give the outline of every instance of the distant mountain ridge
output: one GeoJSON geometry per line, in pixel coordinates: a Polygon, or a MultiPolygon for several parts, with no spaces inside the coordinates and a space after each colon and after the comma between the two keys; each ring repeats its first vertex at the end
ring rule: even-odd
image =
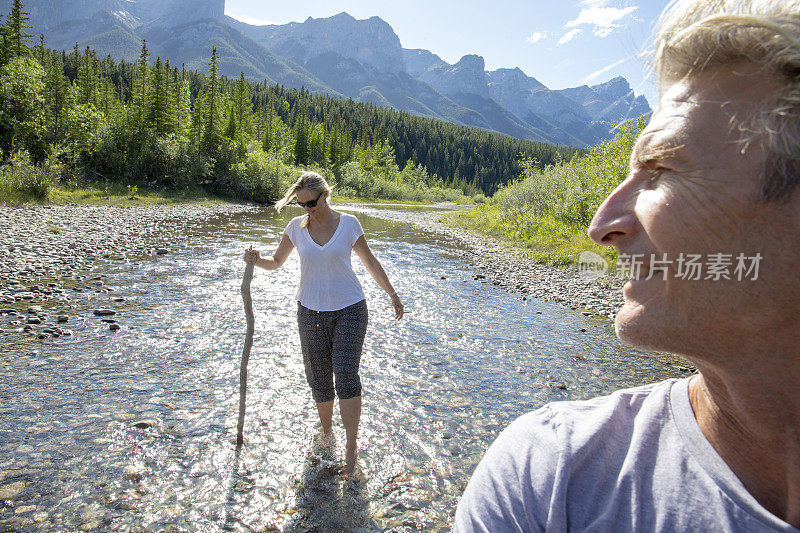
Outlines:
{"type": "MultiPolygon", "coordinates": [[[[144,38],[153,56],[168,58],[173,65],[185,64],[190,69],[206,70],[212,44],[218,46],[221,73],[236,78],[241,70],[252,81],[265,81],[381,105],[423,116],[491,130],[519,138],[585,148],[614,134],[610,124],[652,111],[643,96],[636,96],[627,81],[621,77],[596,85],[552,91],[518,68],[486,71],[483,57],[469,53],[452,66],[428,50],[404,49],[391,26],[377,16],[360,21],[347,14],[280,25],[253,26],[224,15],[225,0],[28,0],[25,4],[36,33],[44,33],[49,47],[70,50],[77,41],[80,47],[91,46],[100,54],[135,62],[144,38]]],[[[0,13],[9,12],[11,0],[0,0],[0,13]]]]}

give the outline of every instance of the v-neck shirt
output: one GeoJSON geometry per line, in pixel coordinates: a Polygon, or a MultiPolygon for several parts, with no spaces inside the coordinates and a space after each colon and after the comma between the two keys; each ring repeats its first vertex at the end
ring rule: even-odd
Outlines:
{"type": "Polygon", "coordinates": [[[306,308],[317,311],[334,311],[342,309],[360,301],[365,298],[361,285],[352,267],[351,260],[352,248],[358,238],[365,234],[357,218],[352,215],[340,213],[339,223],[332,237],[323,246],[314,241],[307,228],[300,227],[306,215],[299,216],[291,220],[284,231],[298,251],[301,272],[299,288],[295,299],[306,308]]]}

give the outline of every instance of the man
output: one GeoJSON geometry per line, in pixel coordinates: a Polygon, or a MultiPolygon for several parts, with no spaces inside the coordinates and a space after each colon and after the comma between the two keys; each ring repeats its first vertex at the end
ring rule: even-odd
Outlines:
{"type": "Polygon", "coordinates": [[[622,263],[642,265],[623,289],[624,303],[615,320],[617,336],[630,346],[679,353],[693,361],[700,372],[694,377],[625,390],[589,401],[556,403],[520,417],[499,436],[478,466],[460,502],[456,517],[456,531],[800,531],[800,274],[800,121],[800,3],[796,0],[691,0],[671,5],[662,17],[656,40],[655,65],[661,88],[659,106],[634,147],[628,176],[601,205],[588,231],[595,242],[616,247],[622,263]],[[689,257],[702,258],[706,271],[687,275],[689,257]]]}

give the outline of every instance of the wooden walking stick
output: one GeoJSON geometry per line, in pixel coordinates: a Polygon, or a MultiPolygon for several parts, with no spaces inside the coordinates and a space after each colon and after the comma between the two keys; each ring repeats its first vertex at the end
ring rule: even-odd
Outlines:
{"type": "Polygon", "coordinates": [[[247,366],[249,359],[250,351],[253,343],[254,327],[254,315],[250,290],[250,286],[253,275],[254,267],[255,262],[247,262],[245,268],[241,289],[245,313],[247,322],[245,343],[243,349],[240,367],[240,374],[239,379],[240,383],[239,406],[236,446],[239,447],[243,444],[243,432],[246,403],[247,375],[247,366]]]}

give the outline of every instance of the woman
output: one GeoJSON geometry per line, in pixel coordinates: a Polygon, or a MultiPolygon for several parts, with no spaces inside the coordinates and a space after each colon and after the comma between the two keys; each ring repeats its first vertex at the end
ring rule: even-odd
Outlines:
{"type": "Polygon", "coordinates": [[[332,433],[333,399],[338,394],[342,421],[346,432],[346,449],[343,476],[348,478],[354,474],[357,458],[357,432],[361,409],[361,384],[358,371],[368,315],[364,293],[351,265],[351,250],[355,251],[370,274],[391,299],[397,320],[403,317],[403,306],[379,261],[373,255],[365,239],[360,223],[354,216],[333,210],[328,203],[331,190],[324,178],[316,172],[305,172],[288,190],[276,206],[279,211],[295,197],[297,204],[305,209],[305,214],[291,220],[275,253],[270,257],[261,257],[257,250],[246,250],[244,260],[268,270],[275,270],[283,264],[293,249],[297,248],[301,264],[300,286],[296,296],[298,303],[298,323],[306,377],[312,391],[322,427],[321,442],[330,444],[332,433]]]}

